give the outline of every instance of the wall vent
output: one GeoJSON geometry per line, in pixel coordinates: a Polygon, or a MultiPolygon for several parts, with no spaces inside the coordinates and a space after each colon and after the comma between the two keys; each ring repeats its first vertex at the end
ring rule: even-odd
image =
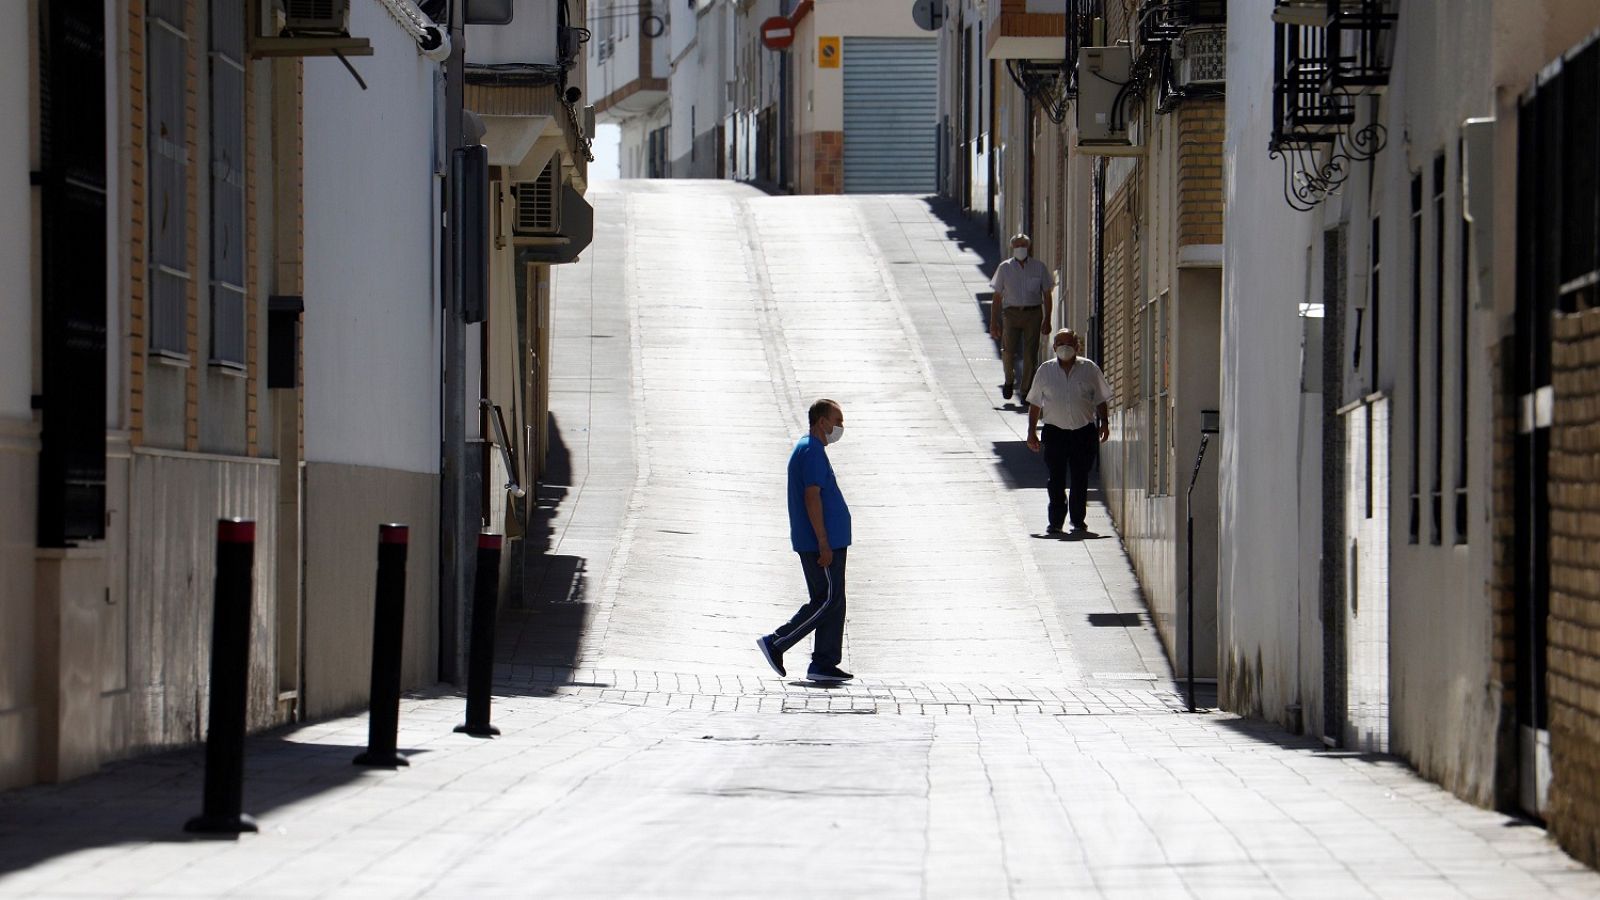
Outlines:
{"type": "Polygon", "coordinates": [[[553,158],[536,180],[519,182],[515,185],[516,215],[513,231],[515,236],[547,236],[557,234],[560,224],[559,205],[556,178],[559,162],[553,158]]]}

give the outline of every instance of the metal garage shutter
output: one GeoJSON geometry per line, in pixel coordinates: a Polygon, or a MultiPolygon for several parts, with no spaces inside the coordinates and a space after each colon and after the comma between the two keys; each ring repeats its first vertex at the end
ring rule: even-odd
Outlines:
{"type": "Polygon", "coordinates": [[[936,189],[936,154],[935,131],[937,109],[938,63],[936,38],[870,38],[846,37],[843,50],[844,100],[844,189],[846,193],[933,193],[936,189]]]}

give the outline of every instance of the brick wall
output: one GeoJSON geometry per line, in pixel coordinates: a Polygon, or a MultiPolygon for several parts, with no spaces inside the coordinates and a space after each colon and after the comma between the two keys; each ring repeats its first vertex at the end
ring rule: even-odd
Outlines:
{"type": "Polygon", "coordinates": [[[1109,197],[1106,204],[1106,224],[1103,238],[1104,264],[1104,358],[1099,361],[1113,390],[1112,407],[1119,408],[1135,405],[1141,396],[1141,363],[1144,298],[1141,221],[1144,217],[1142,186],[1145,170],[1141,164],[1109,197]]]}
{"type": "Polygon", "coordinates": [[[815,194],[843,194],[843,154],[844,136],[842,131],[817,131],[802,133],[800,144],[800,169],[801,178],[800,193],[815,194]]]}
{"type": "Polygon", "coordinates": [[[1552,779],[1548,819],[1553,834],[1566,851],[1590,865],[1600,864],[1600,551],[1600,424],[1600,309],[1556,317],[1552,364],[1555,396],[1549,466],[1551,594],[1548,639],[1552,779]]]}
{"type": "Polygon", "coordinates": [[[1224,230],[1224,199],[1222,179],[1222,158],[1225,123],[1224,102],[1219,100],[1184,103],[1178,110],[1178,242],[1180,247],[1198,244],[1222,244],[1224,230]]]}
{"type": "Polygon", "coordinates": [[[1519,803],[1518,743],[1516,701],[1516,600],[1515,443],[1518,432],[1518,397],[1514,386],[1515,336],[1507,336],[1491,347],[1489,360],[1496,388],[1493,416],[1491,493],[1490,497],[1492,568],[1490,591],[1492,603],[1492,677],[1497,685],[1501,714],[1497,740],[1495,802],[1499,808],[1515,808],[1519,803]]]}
{"type": "Polygon", "coordinates": [[[1028,0],[1000,0],[998,16],[991,23],[984,50],[986,56],[1001,37],[1059,37],[1064,34],[1066,17],[1063,13],[1028,12],[1028,0]]]}

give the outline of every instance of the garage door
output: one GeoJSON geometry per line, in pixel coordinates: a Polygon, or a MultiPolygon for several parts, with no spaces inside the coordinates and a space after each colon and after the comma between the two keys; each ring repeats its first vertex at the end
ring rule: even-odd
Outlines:
{"type": "Polygon", "coordinates": [[[933,193],[936,189],[936,155],[935,128],[937,112],[938,66],[936,38],[858,38],[846,37],[843,50],[844,100],[844,188],[846,193],[933,193]]]}

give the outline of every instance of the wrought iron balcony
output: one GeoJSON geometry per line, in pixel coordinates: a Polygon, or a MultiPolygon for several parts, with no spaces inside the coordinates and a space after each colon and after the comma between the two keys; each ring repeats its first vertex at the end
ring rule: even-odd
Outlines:
{"type": "Polygon", "coordinates": [[[1348,94],[1323,90],[1333,65],[1329,55],[1327,30],[1320,28],[1278,23],[1275,27],[1274,118],[1272,139],[1274,147],[1312,145],[1331,141],[1336,132],[1352,124],[1355,118],[1353,104],[1348,94]]]}
{"type": "Polygon", "coordinates": [[[1355,163],[1371,160],[1386,144],[1386,130],[1374,120],[1358,126],[1357,96],[1381,91],[1388,81],[1391,64],[1395,0],[1278,0],[1273,10],[1274,28],[1273,123],[1270,145],[1272,156],[1284,160],[1286,200],[1297,209],[1310,209],[1347,180],[1355,163]]]}
{"type": "Polygon", "coordinates": [[[1354,94],[1381,92],[1388,84],[1392,62],[1394,25],[1398,17],[1388,0],[1330,0],[1327,26],[1329,58],[1332,63],[1325,86],[1328,91],[1354,94]]]}

